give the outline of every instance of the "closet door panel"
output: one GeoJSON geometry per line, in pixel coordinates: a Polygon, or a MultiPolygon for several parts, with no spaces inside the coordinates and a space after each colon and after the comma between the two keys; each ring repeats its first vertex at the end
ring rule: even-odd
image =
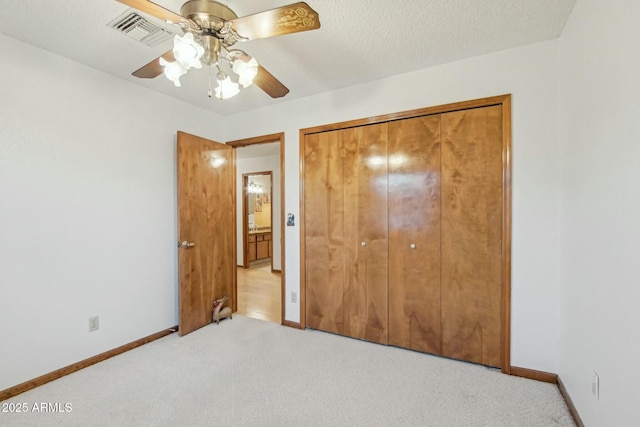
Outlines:
{"type": "Polygon", "coordinates": [[[389,124],[389,321],[389,344],[436,354],[441,354],[440,266],[440,115],[435,115],[397,121],[389,124]]]}
{"type": "Polygon", "coordinates": [[[345,272],[344,235],[343,213],[344,209],[343,168],[342,143],[340,131],[333,131],[305,136],[304,148],[304,178],[305,194],[304,203],[305,237],[306,313],[306,323],[308,327],[343,335],[343,288],[345,272]]]}
{"type": "Polygon", "coordinates": [[[443,355],[491,366],[501,366],[501,305],[502,193],[502,119],[500,106],[493,106],[442,114],[442,258],[442,321],[443,355]]]}
{"type": "Polygon", "coordinates": [[[388,344],[388,291],[387,282],[388,268],[387,179],[387,124],[374,125],[342,130],[344,146],[344,228],[346,265],[347,269],[345,278],[344,305],[345,335],[384,344],[388,344]]]}

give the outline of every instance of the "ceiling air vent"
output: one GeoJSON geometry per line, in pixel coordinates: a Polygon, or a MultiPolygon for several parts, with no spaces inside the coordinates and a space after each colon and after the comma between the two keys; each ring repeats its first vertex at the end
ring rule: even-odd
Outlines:
{"type": "Polygon", "coordinates": [[[166,40],[170,39],[173,35],[170,31],[150,21],[136,12],[135,10],[129,9],[106,25],[148,46],[153,47],[166,40]]]}

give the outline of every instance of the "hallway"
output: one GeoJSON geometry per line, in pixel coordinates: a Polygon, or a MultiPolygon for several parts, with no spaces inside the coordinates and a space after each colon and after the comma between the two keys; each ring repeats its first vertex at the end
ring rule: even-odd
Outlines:
{"type": "Polygon", "coordinates": [[[254,266],[248,269],[237,267],[238,308],[237,313],[250,317],[280,324],[282,308],[281,305],[281,275],[279,272],[271,273],[271,264],[268,262],[261,265],[254,266]]]}

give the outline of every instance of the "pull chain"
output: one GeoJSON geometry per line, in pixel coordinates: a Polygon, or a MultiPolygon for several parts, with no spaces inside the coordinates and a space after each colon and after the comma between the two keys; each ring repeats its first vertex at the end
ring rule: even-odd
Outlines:
{"type": "Polygon", "coordinates": [[[213,93],[212,90],[212,82],[211,69],[211,65],[209,65],[208,70],[209,73],[208,78],[209,87],[208,90],[208,97],[211,98],[213,93]]]}

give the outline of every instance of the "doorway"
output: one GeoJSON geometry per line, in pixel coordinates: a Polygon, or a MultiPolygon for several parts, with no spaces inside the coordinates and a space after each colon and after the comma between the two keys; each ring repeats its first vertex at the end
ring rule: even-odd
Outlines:
{"type": "Polygon", "coordinates": [[[284,298],[285,281],[283,273],[284,267],[284,191],[284,154],[283,150],[284,134],[280,133],[235,141],[227,142],[235,151],[236,202],[239,207],[236,220],[237,262],[237,279],[236,286],[237,304],[234,304],[234,311],[248,317],[284,324],[285,313],[284,298]]]}
{"type": "Polygon", "coordinates": [[[242,232],[243,238],[242,252],[243,268],[249,268],[269,264],[272,272],[274,271],[273,254],[273,227],[272,202],[273,197],[272,184],[273,172],[269,171],[242,173],[242,218],[243,228],[242,232]]]}

